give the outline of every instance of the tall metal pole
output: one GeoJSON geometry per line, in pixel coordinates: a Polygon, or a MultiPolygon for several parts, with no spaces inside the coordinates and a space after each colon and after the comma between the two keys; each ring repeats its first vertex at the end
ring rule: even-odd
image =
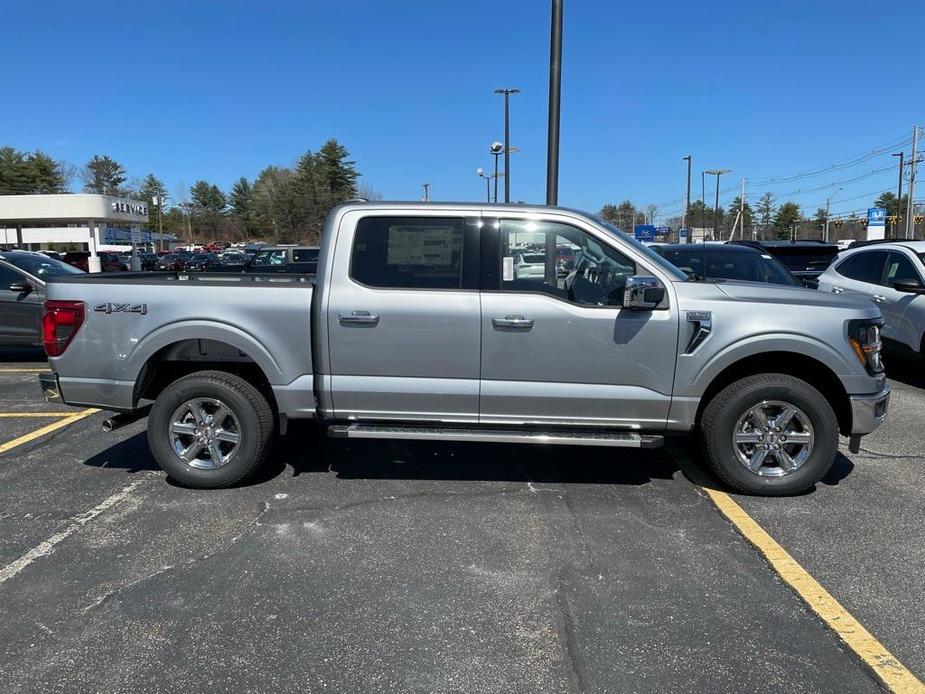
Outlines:
{"type": "Polygon", "coordinates": [[[424,194],[423,197],[423,202],[429,202],[429,190],[430,184],[428,183],[423,183],[422,185],[424,194]]]}
{"type": "MultiPolygon", "coordinates": [[[[494,180],[494,202],[497,203],[498,201],[498,176],[499,178],[498,166],[500,153],[494,153],[494,172],[493,176],[494,180]]],[[[488,200],[491,202],[491,199],[488,200]]]]}
{"type": "Polygon", "coordinates": [[[823,240],[826,243],[828,243],[829,237],[829,227],[830,205],[831,197],[826,199],[826,212],[824,225],[823,240]]]}
{"type": "Polygon", "coordinates": [[[910,177],[906,218],[906,225],[905,238],[910,239],[914,238],[914,202],[916,175],[917,157],[917,146],[919,129],[916,124],[913,128],[913,134],[911,158],[909,162],[910,170],[910,177]]]}
{"type": "Polygon", "coordinates": [[[164,251],[164,240],[163,236],[162,215],[163,196],[157,196],[158,216],[159,251],[164,251]]]}
{"type": "Polygon", "coordinates": [[[720,175],[718,172],[716,175],[716,194],[715,201],[713,222],[714,240],[716,240],[718,233],[718,215],[719,193],[719,183],[720,175]]]}
{"type": "Polygon", "coordinates": [[[518,88],[500,88],[495,90],[495,94],[502,94],[504,97],[504,158],[505,198],[505,202],[510,202],[510,151],[511,153],[510,141],[509,96],[520,92],[518,88]]]}
{"type": "Polygon", "coordinates": [[[701,200],[702,204],[701,209],[701,226],[702,234],[705,227],[705,171],[702,170],[702,193],[701,200]]]}
{"type": "Polygon", "coordinates": [[[549,91],[547,158],[547,174],[546,205],[557,206],[558,194],[560,119],[561,77],[563,16],[563,0],[552,0],[550,56],[549,91]]]}
{"type": "Polygon", "coordinates": [[[691,243],[691,236],[692,236],[690,228],[691,222],[689,218],[690,208],[691,180],[692,155],[688,155],[682,158],[687,161],[687,175],[686,198],[684,218],[684,227],[686,230],[686,243],[691,243]]]}
{"type": "Polygon", "coordinates": [[[744,215],[745,197],[745,189],[746,179],[743,177],[741,180],[740,209],[740,238],[744,240],[744,227],[745,219],[744,215]]]}
{"type": "Polygon", "coordinates": [[[899,167],[896,212],[896,220],[891,229],[892,237],[896,239],[901,217],[901,211],[902,189],[903,178],[904,152],[895,153],[891,156],[899,156],[899,167]]]}

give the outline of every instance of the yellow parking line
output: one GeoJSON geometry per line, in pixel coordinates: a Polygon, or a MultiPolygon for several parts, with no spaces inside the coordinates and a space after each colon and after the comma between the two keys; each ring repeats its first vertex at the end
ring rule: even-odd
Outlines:
{"type": "Polygon", "coordinates": [[[707,488],[703,488],[726,518],[733,523],[741,534],[762,553],[775,571],[872,670],[889,690],[898,694],[925,693],[925,684],[911,672],[868,631],[779,544],[726,493],[707,488]]]}
{"type": "Polygon", "coordinates": [[[90,408],[65,417],[57,421],[0,445],[0,454],[4,453],[14,448],[34,440],[52,432],[67,426],[72,423],[89,416],[99,411],[97,408],[90,408]]]}
{"type": "Polygon", "coordinates": [[[0,418],[19,418],[64,417],[70,417],[74,416],[74,412],[4,412],[0,414],[0,418]]]}

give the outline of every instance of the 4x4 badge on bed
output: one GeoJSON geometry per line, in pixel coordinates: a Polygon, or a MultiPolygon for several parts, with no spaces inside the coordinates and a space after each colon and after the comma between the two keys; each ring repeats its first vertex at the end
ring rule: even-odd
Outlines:
{"type": "Polygon", "coordinates": [[[96,312],[103,312],[107,314],[118,313],[122,312],[127,313],[136,313],[144,315],[147,313],[147,304],[113,303],[104,303],[95,305],[93,310],[96,312]]]}

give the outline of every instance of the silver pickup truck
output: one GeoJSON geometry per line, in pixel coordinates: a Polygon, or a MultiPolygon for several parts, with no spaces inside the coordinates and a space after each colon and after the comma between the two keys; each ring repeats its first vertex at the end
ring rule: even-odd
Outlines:
{"type": "Polygon", "coordinates": [[[148,442],[157,461],[172,478],[191,487],[223,487],[244,480],[269,456],[275,432],[285,433],[289,420],[317,418],[332,437],[649,448],[661,445],[664,435],[698,432],[710,468],[733,489],[759,494],[791,494],[812,487],[832,466],[840,431],[854,446],[885,419],[890,392],[880,361],[880,311],[870,302],[799,288],[701,279],[681,271],[616,228],[582,212],[542,206],[355,202],[334,209],[327,220],[316,276],[128,273],[120,276],[55,277],[48,284],[43,331],[52,372],[40,376],[46,397],[70,404],[96,406],[119,412],[106,426],[148,414],[148,442]],[[518,271],[525,254],[543,270],[518,271]]]}

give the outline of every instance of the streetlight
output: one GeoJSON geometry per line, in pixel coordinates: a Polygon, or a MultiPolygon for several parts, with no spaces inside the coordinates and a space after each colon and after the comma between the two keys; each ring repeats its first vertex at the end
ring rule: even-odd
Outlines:
{"type": "Polygon", "coordinates": [[[731,169],[713,169],[709,170],[705,170],[703,173],[716,176],[716,196],[715,200],[713,225],[714,229],[714,241],[717,237],[718,233],[718,216],[719,194],[719,179],[721,175],[731,172],[731,169]]]}
{"type": "Polygon", "coordinates": [[[689,216],[690,208],[691,176],[692,155],[688,155],[682,158],[682,159],[687,161],[687,175],[686,198],[684,217],[684,227],[686,231],[686,242],[691,244],[691,237],[689,216]]]}
{"type": "Polygon", "coordinates": [[[828,243],[829,237],[829,223],[830,203],[832,199],[836,196],[838,192],[844,189],[840,187],[829,196],[826,200],[826,214],[824,226],[823,242],[828,243]]]}
{"type": "Polygon", "coordinates": [[[516,88],[500,88],[493,91],[504,96],[504,161],[505,193],[505,203],[510,202],[510,170],[509,165],[511,148],[510,150],[509,105],[509,96],[521,92],[516,88]]]}
{"type": "Polygon", "coordinates": [[[901,216],[901,209],[902,187],[903,178],[904,152],[894,153],[891,155],[899,158],[899,171],[896,210],[896,220],[891,229],[893,238],[897,237],[901,216]]]}
{"type": "Polygon", "coordinates": [[[498,164],[499,156],[504,152],[505,148],[503,143],[496,141],[490,145],[490,153],[494,158],[494,202],[497,203],[498,199],[498,176],[499,178],[498,164]]]}
{"type": "MultiPolygon", "coordinates": [[[[491,188],[490,186],[493,176],[486,176],[484,171],[480,166],[476,172],[479,177],[484,179],[486,184],[486,188],[487,202],[490,203],[492,202],[491,188]]],[[[495,179],[496,183],[497,186],[497,179],[495,179]]]]}

